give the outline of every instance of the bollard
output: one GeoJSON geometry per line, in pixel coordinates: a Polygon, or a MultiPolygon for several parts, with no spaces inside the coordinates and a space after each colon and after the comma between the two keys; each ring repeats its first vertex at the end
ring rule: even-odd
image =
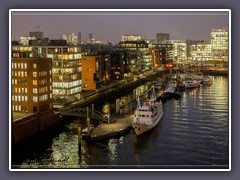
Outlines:
{"type": "Polygon", "coordinates": [[[92,104],[92,116],[94,116],[94,104],[92,104]]]}
{"type": "Polygon", "coordinates": [[[90,136],[90,122],[89,111],[89,107],[87,105],[87,135],[90,136]]]}
{"type": "Polygon", "coordinates": [[[78,132],[78,152],[80,156],[81,154],[81,148],[82,140],[81,127],[80,123],[78,123],[78,128],[77,126],[78,132]]]}

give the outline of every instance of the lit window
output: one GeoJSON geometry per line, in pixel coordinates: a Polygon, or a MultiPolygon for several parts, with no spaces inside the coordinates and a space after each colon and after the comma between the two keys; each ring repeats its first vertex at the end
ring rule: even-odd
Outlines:
{"type": "Polygon", "coordinates": [[[38,92],[37,88],[33,88],[33,93],[38,93],[38,92]]]}
{"type": "Polygon", "coordinates": [[[24,71],[21,71],[21,77],[24,77],[24,71]]]}
{"type": "Polygon", "coordinates": [[[33,85],[37,85],[38,84],[37,80],[33,80],[33,85]]]}
{"type": "Polygon", "coordinates": [[[37,77],[37,72],[33,72],[33,77],[37,77]]]}
{"type": "Polygon", "coordinates": [[[38,101],[38,97],[37,96],[33,96],[33,102],[37,102],[38,101]]]}
{"type": "Polygon", "coordinates": [[[37,68],[37,64],[35,62],[33,65],[34,70],[35,69],[37,68]]]}

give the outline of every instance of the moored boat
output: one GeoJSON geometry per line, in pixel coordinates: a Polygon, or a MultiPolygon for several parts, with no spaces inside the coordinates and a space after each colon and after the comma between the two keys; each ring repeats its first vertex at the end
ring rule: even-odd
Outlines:
{"type": "Polygon", "coordinates": [[[213,83],[213,79],[211,77],[207,77],[203,79],[202,83],[205,85],[211,85],[213,83]]]}
{"type": "Polygon", "coordinates": [[[194,79],[190,78],[188,79],[186,79],[185,82],[185,88],[189,88],[187,89],[191,88],[195,88],[200,86],[201,82],[202,81],[198,79],[194,79]]]}
{"type": "MultiPolygon", "coordinates": [[[[156,95],[155,97],[146,99],[142,102],[140,102],[140,96],[138,96],[137,101],[137,108],[135,112],[133,121],[132,122],[132,126],[137,136],[138,135],[139,135],[150,130],[156,126],[158,124],[162,117],[163,113],[163,108],[162,103],[161,101],[157,102],[156,99],[156,95]]],[[[154,88],[150,88],[153,89],[154,92],[154,88]]]]}

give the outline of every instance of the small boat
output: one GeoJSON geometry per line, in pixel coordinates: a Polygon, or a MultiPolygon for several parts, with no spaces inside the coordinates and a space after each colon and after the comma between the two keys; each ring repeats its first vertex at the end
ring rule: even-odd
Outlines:
{"type": "Polygon", "coordinates": [[[180,98],[182,94],[180,91],[177,91],[176,87],[172,85],[173,86],[169,85],[171,86],[168,86],[162,95],[162,98],[168,99],[175,98],[180,98]]]}
{"type": "Polygon", "coordinates": [[[185,88],[187,88],[187,89],[199,87],[201,83],[201,80],[197,79],[188,78],[190,79],[186,79],[185,82],[185,88]]]}
{"type": "Polygon", "coordinates": [[[211,85],[213,83],[213,79],[211,77],[207,77],[203,79],[202,84],[207,85],[211,85]]]}
{"type": "Polygon", "coordinates": [[[179,82],[177,82],[176,89],[177,92],[181,92],[185,91],[185,86],[183,82],[181,81],[179,82]]]}
{"type": "MultiPolygon", "coordinates": [[[[139,135],[148,131],[155,127],[160,121],[163,115],[163,108],[162,103],[161,101],[157,102],[156,100],[156,96],[153,98],[149,98],[145,99],[141,104],[140,100],[140,96],[138,96],[137,101],[137,108],[135,112],[133,121],[131,123],[136,135],[139,135]]],[[[154,87],[149,89],[153,89],[154,92],[154,87]]]]}

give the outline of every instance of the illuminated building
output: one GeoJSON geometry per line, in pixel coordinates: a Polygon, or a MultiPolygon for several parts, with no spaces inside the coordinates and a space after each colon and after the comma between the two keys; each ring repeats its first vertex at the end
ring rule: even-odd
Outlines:
{"type": "Polygon", "coordinates": [[[138,41],[142,40],[141,36],[137,35],[122,35],[121,37],[121,41],[124,41],[122,42],[127,41],[138,41]]]}
{"type": "Polygon", "coordinates": [[[53,88],[53,99],[59,98],[63,98],[67,101],[73,101],[76,99],[80,99],[80,94],[82,89],[81,86],[81,51],[80,47],[67,45],[66,40],[48,40],[47,38],[40,40],[33,40],[29,41],[29,46],[23,47],[13,47],[16,48],[21,48],[21,50],[26,49],[31,49],[31,57],[41,57],[50,58],[52,61],[52,74],[53,78],[52,82],[53,88]]]}
{"type": "Polygon", "coordinates": [[[12,57],[17,58],[29,58],[33,56],[33,51],[32,47],[28,46],[26,46],[18,44],[13,44],[12,47],[12,57]]]}
{"type": "Polygon", "coordinates": [[[164,41],[164,43],[171,44],[173,44],[173,63],[180,63],[186,60],[187,60],[187,45],[185,41],[181,40],[166,40],[168,41],[164,41]]]}
{"type": "Polygon", "coordinates": [[[159,51],[159,55],[157,55],[156,58],[156,63],[160,65],[158,66],[161,66],[161,64],[166,65],[164,64],[173,63],[174,57],[174,44],[172,43],[158,43],[160,44],[155,44],[153,45],[153,49],[158,49],[159,51]],[[157,56],[160,56],[159,57],[159,63],[157,63],[157,61],[158,57],[157,56]]]}
{"type": "Polygon", "coordinates": [[[44,57],[32,57],[32,47],[28,47],[24,46],[14,45],[12,47],[11,76],[11,94],[12,134],[12,138],[13,142],[17,142],[29,137],[59,122],[60,119],[58,115],[54,113],[53,108],[52,81],[52,60],[48,58],[44,57]]]}
{"type": "Polygon", "coordinates": [[[43,58],[22,58],[13,56],[12,61],[12,108],[13,112],[22,112],[37,113],[48,112],[52,110],[52,73],[51,75],[52,67],[52,63],[51,59],[43,58]]]}
{"type": "Polygon", "coordinates": [[[194,61],[207,61],[212,60],[212,47],[211,43],[206,42],[202,41],[196,41],[194,42],[195,41],[188,43],[188,59],[194,61]]]}
{"type": "Polygon", "coordinates": [[[87,40],[87,44],[103,44],[103,42],[99,40],[95,40],[94,38],[87,40]]]}
{"type": "MultiPolygon", "coordinates": [[[[63,34],[63,36],[62,36],[64,40],[67,40],[67,43],[70,44],[77,45],[78,44],[78,40],[79,34],[77,35],[73,34],[75,33],[71,33],[69,34],[63,34]]],[[[81,37],[81,34],[80,35],[81,37]]]]}
{"type": "Polygon", "coordinates": [[[211,34],[212,53],[212,59],[218,61],[228,61],[228,41],[229,43],[228,36],[228,29],[227,29],[221,28],[223,29],[212,29],[211,34]]]}
{"type": "Polygon", "coordinates": [[[110,53],[111,69],[111,80],[122,80],[124,77],[124,55],[123,51],[113,51],[110,53]]]}
{"type": "Polygon", "coordinates": [[[104,55],[101,55],[100,68],[100,75],[101,83],[102,85],[106,85],[110,83],[111,78],[111,74],[110,63],[111,65],[110,59],[110,55],[108,54],[104,55]]]}
{"type": "Polygon", "coordinates": [[[151,48],[150,51],[151,58],[152,64],[152,68],[155,69],[161,66],[162,62],[161,64],[160,57],[160,49],[158,48],[151,48]]]}
{"type": "Polygon", "coordinates": [[[121,48],[128,49],[126,50],[136,51],[137,53],[137,60],[135,65],[133,65],[137,68],[133,71],[137,71],[141,73],[141,71],[148,70],[152,68],[151,57],[150,53],[149,52],[150,44],[148,41],[144,40],[139,40],[139,37],[141,36],[132,36],[134,37],[129,36],[123,37],[124,41],[119,41],[121,42],[117,45],[121,48]],[[135,40],[127,40],[129,39],[137,39],[135,40]]]}
{"type": "Polygon", "coordinates": [[[47,47],[47,57],[52,59],[52,63],[53,89],[53,96],[56,97],[65,97],[63,98],[70,100],[68,101],[73,101],[76,99],[80,99],[80,94],[82,90],[81,85],[82,84],[81,77],[81,73],[82,69],[81,64],[81,57],[82,57],[80,48],[76,46],[57,46],[53,46],[53,43],[52,45],[47,47]]]}
{"type": "Polygon", "coordinates": [[[83,55],[82,58],[82,89],[85,90],[97,90],[98,87],[99,89],[101,82],[101,78],[100,72],[101,74],[100,66],[101,56],[89,55],[83,55]]]}
{"type": "Polygon", "coordinates": [[[29,41],[32,40],[36,40],[36,38],[35,37],[23,36],[21,37],[20,38],[20,43],[23,45],[29,45],[29,41]]]}
{"type": "Polygon", "coordinates": [[[157,33],[156,36],[157,43],[160,43],[166,41],[164,40],[169,40],[169,34],[167,33],[157,33]]]}

